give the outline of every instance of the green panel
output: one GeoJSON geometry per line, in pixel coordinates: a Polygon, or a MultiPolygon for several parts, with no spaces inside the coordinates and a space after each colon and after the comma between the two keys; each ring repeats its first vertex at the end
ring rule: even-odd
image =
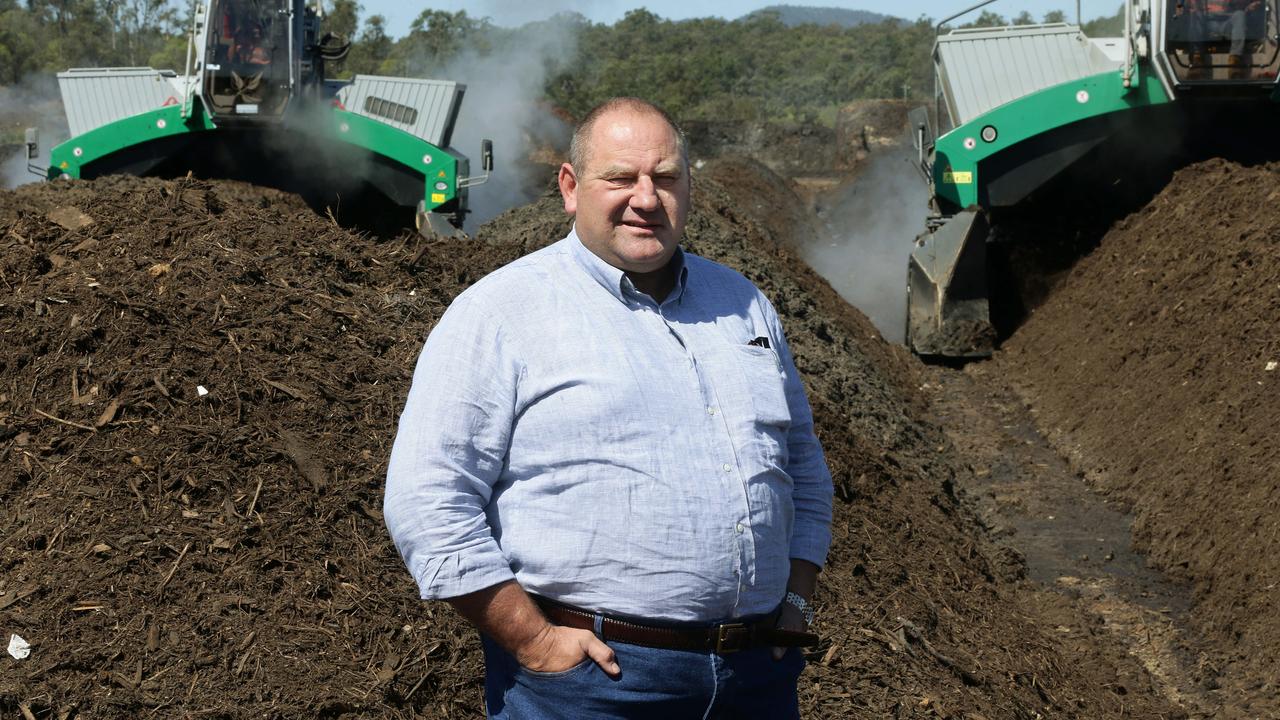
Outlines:
{"type": "Polygon", "coordinates": [[[180,134],[212,130],[216,127],[199,103],[192,103],[190,117],[182,117],[183,108],[181,104],[169,105],[109,123],[72,138],[52,148],[47,178],[53,179],[61,175],[79,178],[83,166],[128,147],[180,134]]]}
{"type": "MultiPolygon", "coordinates": [[[[325,124],[318,134],[324,139],[341,141],[386,157],[424,175],[423,200],[428,212],[457,199],[458,160],[452,155],[428,142],[399,129],[370,118],[336,108],[325,114],[325,124]],[[444,183],[445,189],[436,188],[437,183],[444,183]]],[[[79,179],[83,167],[106,156],[132,146],[183,133],[215,130],[216,126],[205,112],[202,103],[191,102],[191,117],[183,118],[181,104],[162,107],[107,124],[61,143],[52,149],[47,177],[53,179],[61,175],[79,179]]]]}
{"type": "Polygon", "coordinates": [[[938,139],[935,147],[933,173],[934,192],[937,197],[963,209],[977,203],[980,196],[980,162],[1029,138],[1079,121],[1103,115],[1170,102],[1157,78],[1140,70],[1130,88],[1124,88],[1119,71],[1109,71],[1044,89],[1000,106],[949,132],[938,139]],[[983,141],[980,130],[989,125],[997,129],[997,138],[992,142],[983,141]]]}
{"type": "Polygon", "coordinates": [[[424,174],[425,178],[424,197],[425,209],[429,212],[457,198],[457,160],[450,154],[430,143],[409,133],[376,120],[341,109],[334,109],[331,114],[331,130],[338,139],[381,155],[424,174]],[[444,183],[445,189],[434,187],[439,183],[444,183]]]}

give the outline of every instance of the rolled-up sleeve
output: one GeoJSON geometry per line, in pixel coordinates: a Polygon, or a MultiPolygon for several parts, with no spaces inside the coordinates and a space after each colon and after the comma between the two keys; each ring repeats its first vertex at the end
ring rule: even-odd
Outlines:
{"type": "Polygon", "coordinates": [[[794,482],[793,499],[795,515],[789,557],[808,561],[820,567],[824,567],[831,540],[831,531],[833,492],[832,479],[819,441],[815,434],[812,411],[806,396],[802,381],[775,311],[766,299],[766,317],[785,371],[784,389],[791,416],[791,424],[788,436],[788,461],[786,470],[794,482]]]}
{"type": "Polygon", "coordinates": [[[453,303],[429,336],[419,358],[390,458],[384,502],[385,523],[424,599],[450,598],[480,590],[515,577],[486,520],[485,509],[506,461],[521,370],[498,318],[476,301],[474,288],[453,303]]]}

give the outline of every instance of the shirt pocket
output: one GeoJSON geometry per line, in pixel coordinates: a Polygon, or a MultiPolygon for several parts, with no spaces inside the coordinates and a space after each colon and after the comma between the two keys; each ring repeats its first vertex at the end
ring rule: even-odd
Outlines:
{"type": "Polygon", "coordinates": [[[749,345],[735,347],[735,358],[745,379],[755,420],[759,425],[772,426],[785,430],[790,428],[791,417],[785,394],[784,377],[780,360],[773,349],[749,345]]]}
{"type": "Polygon", "coordinates": [[[791,417],[785,394],[784,377],[780,360],[774,350],[747,345],[734,347],[734,356],[743,378],[751,412],[752,434],[749,445],[750,453],[760,464],[760,469],[771,472],[784,469],[788,461],[787,435],[791,425],[791,417]]]}

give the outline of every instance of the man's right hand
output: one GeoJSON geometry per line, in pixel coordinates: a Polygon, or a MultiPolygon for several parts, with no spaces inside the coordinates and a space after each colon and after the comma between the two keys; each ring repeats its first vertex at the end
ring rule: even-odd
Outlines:
{"type": "Polygon", "coordinates": [[[456,610],[479,629],[513,654],[520,665],[534,672],[559,672],[573,667],[589,657],[608,675],[615,678],[621,673],[614,651],[590,631],[552,625],[516,581],[508,581],[482,590],[447,600],[456,610]]]}
{"type": "Polygon", "coordinates": [[[537,672],[560,672],[571,668],[589,658],[611,677],[616,677],[621,673],[614,651],[590,631],[547,624],[545,628],[514,654],[521,667],[537,672]]]}

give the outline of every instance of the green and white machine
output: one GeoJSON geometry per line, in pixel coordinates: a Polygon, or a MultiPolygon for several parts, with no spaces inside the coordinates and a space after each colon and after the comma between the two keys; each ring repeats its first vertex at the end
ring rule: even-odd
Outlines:
{"type": "MultiPolygon", "coordinates": [[[[1172,156],[1192,145],[1223,139],[1271,144],[1280,124],[1277,85],[1280,56],[1279,0],[1124,0],[1124,34],[1119,38],[1088,39],[1077,26],[1065,24],[953,30],[937,37],[933,53],[936,76],[936,109],[919,108],[912,115],[921,168],[931,186],[930,217],[909,258],[906,343],[920,355],[979,358],[992,352],[996,338],[991,322],[988,281],[988,244],[1003,215],[1055,181],[1089,164],[1083,182],[1116,183],[1155,155],[1172,156]],[[931,114],[946,131],[934,136],[929,123],[931,114]]],[[[986,1],[942,21],[942,25],[991,3],[986,1]]]]}
{"type": "Polygon", "coordinates": [[[468,188],[486,181],[492,168],[492,145],[486,139],[481,147],[483,175],[471,176],[467,158],[449,146],[465,86],[449,81],[356,75],[350,82],[325,79],[326,65],[343,59],[350,45],[333,35],[320,36],[320,11],[303,0],[205,0],[194,15],[185,74],[149,68],[72,69],[57,75],[72,137],[51,149],[47,178],[92,178],[114,173],[167,176],[230,177],[297,190],[332,205],[358,206],[415,220],[423,234],[455,234],[468,212],[468,188]]]}

